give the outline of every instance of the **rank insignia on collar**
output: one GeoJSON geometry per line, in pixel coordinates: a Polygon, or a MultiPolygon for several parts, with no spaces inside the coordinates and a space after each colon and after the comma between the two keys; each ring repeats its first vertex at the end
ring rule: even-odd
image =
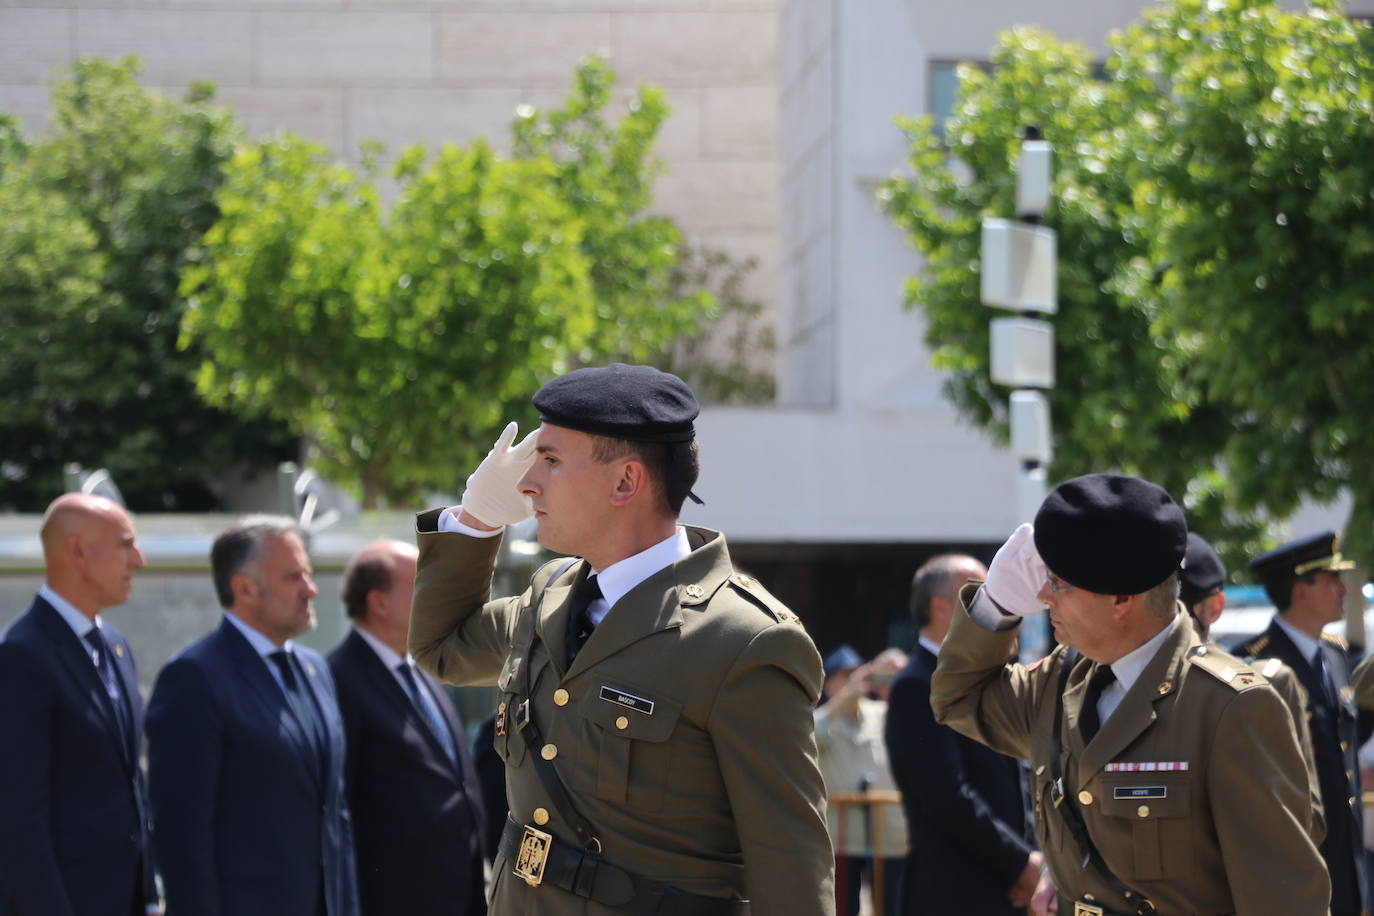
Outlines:
{"type": "Polygon", "coordinates": [[[506,733],[506,704],[503,702],[498,705],[495,721],[495,735],[503,737],[506,733]]]}

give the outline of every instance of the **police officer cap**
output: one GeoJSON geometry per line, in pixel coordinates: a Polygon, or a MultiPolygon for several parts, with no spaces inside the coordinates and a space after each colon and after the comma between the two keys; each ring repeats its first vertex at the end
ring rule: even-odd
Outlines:
{"type": "Polygon", "coordinates": [[[617,363],[602,367],[578,369],[549,381],[536,392],[533,402],[544,422],[585,433],[644,442],[687,442],[695,437],[693,422],[699,413],[699,405],[690,387],[678,377],[649,366],[634,366],[617,363]]]}
{"type": "Polygon", "coordinates": [[[1333,531],[1324,531],[1291,541],[1265,553],[1251,561],[1250,568],[1262,581],[1269,582],[1301,577],[1311,572],[1322,570],[1340,571],[1354,568],[1355,564],[1341,556],[1339,538],[1333,531]]]}
{"type": "Polygon", "coordinates": [[[1148,591],[1179,569],[1185,555],[1187,530],[1183,512],[1164,489],[1144,479],[1114,474],[1093,474],[1072,479],[1056,487],[1045,499],[1034,520],[1034,545],[1050,571],[1070,584],[1098,594],[1131,595],[1148,591]]]}
{"type": "Polygon", "coordinates": [[[858,669],[863,663],[863,659],[851,645],[844,644],[828,654],[824,660],[824,675],[828,677],[838,671],[858,669]]]}
{"type": "Polygon", "coordinates": [[[1226,569],[1219,556],[1209,543],[1194,533],[1189,533],[1187,537],[1186,562],[1181,574],[1180,598],[1188,608],[1221,589],[1226,577],[1226,569]]]}

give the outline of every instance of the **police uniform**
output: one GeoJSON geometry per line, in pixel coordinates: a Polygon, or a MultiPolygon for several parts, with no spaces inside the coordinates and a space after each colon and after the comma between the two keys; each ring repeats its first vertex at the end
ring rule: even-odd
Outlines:
{"type": "MultiPolygon", "coordinates": [[[[1157,650],[1096,735],[1085,743],[1080,724],[1096,663],[1062,646],[1031,667],[1007,661],[1016,652],[1016,628],[989,630],[969,616],[987,611],[992,601],[976,583],[965,587],[932,684],[932,703],[937,719],[1003,753],[1030,761],[1038,838],[1060,895],[1060,914],[1275,914],[1317,916],[1327,913],[1329,882],[1310,834],[1312,816],[1306,769],[1284,704],[1270,685],[1250,666],[1202,642],[1186,618],[1176,618],[1160,636],[1157,650]]],[[[1035,522],[1035,544],[1049,569],[1070,583],[1100,594],[1140,594],[1151,586],[1135,582],[1121,592],[1107,586],[1118,572],[1127,575],[1137,538],[1142,552],[1154,552],[1154,585],[1164,581],[1183,556],[1182,513],[1158,504],[1143,510],[1130,503],[1145,482],[1110,474],[1067,482],[1050,495],[1035,522]],[[1056,517],[1054,500],[1067,487],[1070,506],[1056,517]],[[1100,499],[1087,507],[1075,499],[1075,486],[1100,499]],[[1061,541],[1052,553],[1042,541],[1042,532],[1061,541]],[[1143,542],[1163,531],[1166,549],[1143,542]],[[1078,553],[1093,559],[1086,567],[1079,564],[1078,553]]]]}
{"type": "MultiPolygon", "coordinates": [[[[1329,684],[1325,684],[1312,663],[1277,622],[1272,620],[1268,630],[1241,643],[1236,653],[1264,664],[1261,660],[1277,659],[1293,670],[1307,693],[1306,707],[1312,752],[1325,813],[1326,835],[1319,846],[1332,880],[1332,913],[1337,916],[1367,912],[1368,894],[1363,864],[1363,809],[1356,755],[1362,740],[1368,737],[1368,727],[1362,729],[1351,683],[1353,662],[1344,640],[1325,633],[1318,642],[1329,684]]],[[[1340,570],[1353,566],[1341,558],[1337,537],[1330,531],[1292,541],[1255,559],[1250,567],[1268,586],[1289,588],[1298,575],[1321,569],[1340,570]]]]}
{"type": "MultiPolygon", "coordinates": [[[[419,664],[453,684],[496,684],[500,691],[494,747],[505,763],[510,817],[494,867],[491,910],[497,916],[632,913],[805,916],[834,914],[833,854],[824,819],[824,787],[818,765],[812,718],[822,681],[821,660],[800,621],[753,579],[734,570],[723,534],[683,525],[691,552],[640,582],[619,599],[569,662],[571,604],[590,567],[584,560],[557,560],[543,566],[519,597],[490,600],[490,583],[499,541],[436,530],[437,512],[418,517],[419,558],[409,644],[419,664]]],[[[551,410],[535,398],[547,424],[551,410]]]]}

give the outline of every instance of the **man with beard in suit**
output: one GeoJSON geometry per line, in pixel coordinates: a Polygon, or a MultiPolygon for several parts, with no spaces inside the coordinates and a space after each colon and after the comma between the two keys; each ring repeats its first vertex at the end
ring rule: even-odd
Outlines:
{"type": "Polygon", "coordinates": [[[300,531],[290,519],[254,515],[237,522],[218,536],[211,549],[212,576],[225,618],[215,631],[175,656],[158,675],[148,710],[149,780],[160,866],[171,912],[204,916],[358,916],[352,835],[344,789],[344,732],[330,673],[321,655],[292,641],[315,626],[313,599],[318,593],[300,531]]]}

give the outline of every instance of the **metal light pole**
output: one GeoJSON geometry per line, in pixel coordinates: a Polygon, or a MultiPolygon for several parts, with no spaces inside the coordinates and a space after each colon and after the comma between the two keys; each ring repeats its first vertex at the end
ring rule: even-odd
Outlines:
{"type": "Polygon", "coordinates": [[[1052,324],[1036,316],[1057,312],[1057,237],[1055,231],[1037,224],[1049,201],[1052,167],[1052,148],[1035,127],[1028,127],[1019,158],[1016,179],[1016,220],[986,219],[982,223],[980,300],[987,306],[1021,313],[1015,317],[993,318],[990,329],[991,379],[1014,388],[1009,400],[1012,454],[1020,461],[1016,483],[1017,520],[1030,521],[1046,495],[1046,469],[1052,454],[1049,406],[1046,393],[1054,384],[1054,334],[1052,324]]]}

